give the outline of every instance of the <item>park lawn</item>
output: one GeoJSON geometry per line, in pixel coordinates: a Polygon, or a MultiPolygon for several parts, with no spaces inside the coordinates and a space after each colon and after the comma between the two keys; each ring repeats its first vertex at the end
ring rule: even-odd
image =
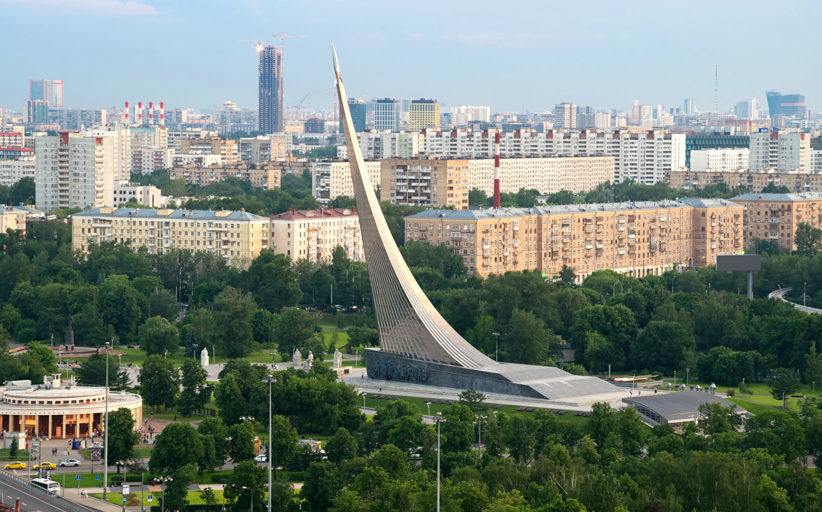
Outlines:
{"type": "Polygon", "coordinates": [[[154,419],[160,419],[181,422],[189,422],[198,421],[207,417],[201,415],[185,416],[179,413],[162,411],[155,412],[148,409],[143,412],[145,418],[149,418],[149,421],[151,421],[152,414],[154,419]]]}
{"type": "MultiPolygon", "coordinates": [[[[158,506],[161,504],[162,492],[132,492],[127,497],[126,507],[141,506],[141,498],[147,500],[148,495],[152,495],[152,501],[143,501],[143,504],[147,506],[151,505],[158,506]]],[[[187,499],[190,505],[204,505],[205,503],[202,498],[200,491],[188,491],[187,499]]],[[[107,496],[107,501],[118,506],[122,505],[122,495],[115,492],[110,492],[107,496]]],[[[213,490],[217,505],[225,503],[222,490],[213,490]]],[[[89,495],[99,499],[103,499],[103,493],[93,493],[89,495]]]]}
{"type": "MultiPolygon", "coordinates": [[[[95,473],[76,473],[52,474],[52,479],[68,489],[75,488],[80,488],[103,487],[103,476],[101,464],[95,464],[95,473]],[[75,479],[80,475],[80,480],[75,479]]],[[[109,473],[109,476],[116,474],[116,471],[109,473]]],[[[86,468],[90,468],[90,464],[86,463],[86,468]]]]}
{"type": "Polygon", "coordinates": [[[10,457],[10,449],[0,449],[0,460],[6,461],[17,460],[25,462],[30,458],[28,452],[23,447],[19,449],[16,457],[10,457]]]}
{"type": "MultiPolygon", "coordinates": [[[[777,400],[770,396],[756,395],[746,395],[737,395],[734,397],[745,403],[758,405],[768,407],[774,409],[781,408],[782,404],[782,400],[777,400]]],[[[795,412],[799,412],[801,408],[800,405],[801,399],[787,399],[787,405],[788,409],[795,412]]],[[[746,405],[740,404],[744,407],[746,405]]]]}
{"type": "Polygon", "coordinates": [[[728,398],[728,400],[741,407],[745,409],[751,413],[757,415],[769,411],[776,409],[770,406],[764,405],[759,404],[742,399],[738,398],[728,398]]]}
{"type": "MultiPolygon", "coordinates": [[[[586,424],[590,418],[575,415],[574,411],[568,411],[565,415],[556,415],[557,421],[573,424],[579,426],[586,424]]],[[[427,415],[428,411],[426,404],[430,399],[415,397],[399,397],[403,400],[411,404],[422,414],[427,415]]],[[[392,400],[374,399],[370,393],[366,398],[366,407],[378,407],[383,406],[391,402],[392,400]]],[[[492,411],[503,411],[507,414],[516,413],[519,407],[511,405],[504,405],[499,409],[489,409],[492,411]]],[[[432,416],[438,412],[443,412],[447,405],[443,404],[431,403],[430,409],[432,416]]],[[[534,407],[534,412],[541,410],[534,407]]],[[[531,414],[524,411],[523,414],[531,414]]]]}
{"type": "Polygon", "coordinates": [[[338,349],[343,347],[347,344],[349,340],[349,334],[345,331],[337,330],[336,326],[329,331],[324,331],[320,333],[322,336],[323,340],[326,344],[330,343],[330,342],[333,337],[333,333],[336,332],[337,334],[337,340],[335,345],[338,349]]]}

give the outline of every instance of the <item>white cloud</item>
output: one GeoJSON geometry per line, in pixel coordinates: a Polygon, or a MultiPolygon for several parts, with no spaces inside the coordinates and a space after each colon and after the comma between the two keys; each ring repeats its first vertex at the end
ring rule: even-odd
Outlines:
{"type": "Polygon", "coordinates": [[[122,16],[135,16],[156,14],[157,10],[154,6],[139,0],[0,0],[0,4],[14,5],[18,5],[26,7],[45,7],[73,11],[81,11],[85,14],[89,13],[94,14],[122,16]]]}

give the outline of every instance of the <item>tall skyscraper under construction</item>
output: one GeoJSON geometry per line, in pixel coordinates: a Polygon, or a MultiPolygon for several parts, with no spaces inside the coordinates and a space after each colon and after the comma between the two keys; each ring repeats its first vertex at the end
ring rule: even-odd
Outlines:
{"type": "Polygon", "coordinates": [[[283,131],[284,114],[283,105],[283,54],[281,49],[273,46],[265,46],[259,50],[259,130],[266,134],[283,131]]]}

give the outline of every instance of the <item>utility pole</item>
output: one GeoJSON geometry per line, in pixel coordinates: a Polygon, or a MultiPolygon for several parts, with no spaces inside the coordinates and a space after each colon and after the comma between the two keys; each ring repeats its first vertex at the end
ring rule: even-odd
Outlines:
{"type": "Polygon", "coordinates": [[[440,512],[440,463],[441,441],[441,423],[446,420],[442,416],[442,412],[437,412],[436,415],[435,420],[437,423],[437,477],[436,500],[436,512],[440,512]]]}
{"type": "Polygon", "coordinates": [[[498,332],[494,332],[492,333],[495,337],[495,361],[498,362],[498,345],[500,333],[498,332]]]}
{"type": "MultiPolygon", "coordinates": [[[[269,384],[269,400],[268,433],[268,445],[267,449],[268,469],[268,493],[267,508],[268,512],[271,512],[272,508],[272,466],[273,462],[272,439],[272,384],[277,380],[270,377],[267,380],[269,384]]],[[[252,507],[253,505],[253,495],[252,497],[252,507]]]]}
{"type": "MultiPolygon", "coordinates": [[[[109,349],[110,345],[108,341],[105,343],[106,357],[106,375],[105,398],[105,410],[104,433],[104,477],[103,481],[104,485],[103,492],[103,499],[106,500],[107,496],[107,489],[108,485],[107,481],[108,469],[108,439],[109,435],[108,428],[108,413],[109,391],[109,349]]],[[[112,346],[114,338],[112,338],[112,346]]]]}

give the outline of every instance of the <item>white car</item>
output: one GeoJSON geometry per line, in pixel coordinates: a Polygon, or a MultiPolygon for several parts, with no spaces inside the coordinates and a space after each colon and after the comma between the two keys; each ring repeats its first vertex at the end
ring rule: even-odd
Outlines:
{"type": "Polygon", "coordinates": [[[74,459],[68,459],[64,460],[61,460],[58,465],[61,467],[78,467],[80,463],[78,460],[74,459]]]}
{"type": "Polygon", "coordinates": [[[267,462],[267,456],[264,454],[259,454],[261,455],[257,455],[254,460],[257,462],[267,462]]]}

